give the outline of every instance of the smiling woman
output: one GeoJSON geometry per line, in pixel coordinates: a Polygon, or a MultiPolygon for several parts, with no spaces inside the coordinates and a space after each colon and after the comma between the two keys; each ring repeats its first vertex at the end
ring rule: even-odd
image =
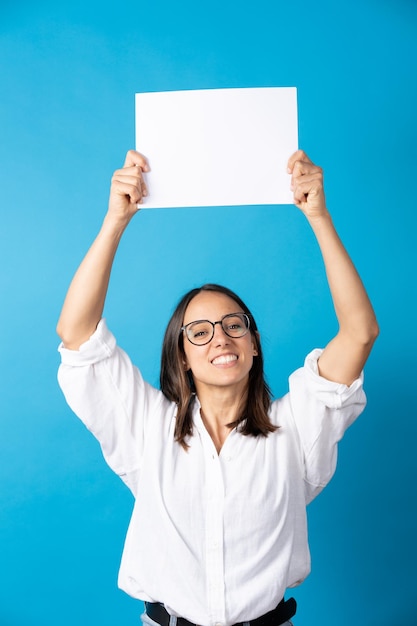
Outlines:
{"type": "Polygon", "coordinates": [[[238,426],[243,434],[264,435],[275,430],[268,415],[271,401],[269,389],[264,377],[262,350],[255,320],[245,303],[232,291],[222,286],[209,284],[185,294],[178,305],[168,325],[164,340],[162,352],[160,385],[164,394],[177,405],[176,435],[177,441],[184,445],[186,437],[192,435],[193,425],[191,412],[193,396],[196,392],[202,406],[206,424],[216,441],[216,447],[219,452],[230,429],[238,426]],[[201,318],[211,315],[214,322],[201,318]],[[214,397],[220,403],[214,410],[214,397]]]}
{"type": "Polygon", "coordinates": [[[295,613],[295,601],[283,599],[287,589],[300,584],[310,572],[306,507],[330,480],[335,469],[337,441],[365,407],[362,370],[378,333],[374,312],[360,279],[335,230],[325,203],[322,171],[300,150],[287,161],[296,205],[305,215],[320,246],[340,329],[323,349],[317,349],[307,355],[304,365],[290,376],[288,394],[273,402],[263,374],[263,357],[258,330],[251,312],[237,295],[220,285],[206,285],[188,292],[180,301],[168,325],[162,351],[160,391],[147,384],[101,319],[113,262],[121,237],[147,190],[141,173],[148,170],[146,158],[133,150],[127,154],[125,166],[113,175],[108,212],[98,236],[75,274],[67,295],[57,329],[62,339],[59,381],[69,404],[98,439],[109,466],[126,482],[136,500],[125,544],[118,582],[123,590],[146,603],[145,624],[165,626],[233,626],[276,626],[287,623],[295,613]]]}

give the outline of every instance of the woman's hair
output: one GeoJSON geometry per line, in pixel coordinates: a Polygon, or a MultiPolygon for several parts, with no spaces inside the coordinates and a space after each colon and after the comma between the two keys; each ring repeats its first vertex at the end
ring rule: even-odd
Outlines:
{"type": "Polygon", "coordinates": [[[268,414],[271,403],[271,392],[264,378],[262,350],[255,320],[248,308],[236,294],[227,288],[214,284],[205,284],[186,293],[179,302],[168,324],[165,334],[162,348],[160,382],[161,390],[168,399],[176,403],[178,408],[177,413],[175,432],[175,438],[183,447],[187,448],[186,438],[193,434],[192,406],[195,394],[194,382],[191,370],[186,371],[184,367],[185,360],[184,339],[182,328],[186,309],[193,298],[203,291],[215,292],[223,294],[234,300],[250,320],[250,331],[256,347],[257,352],[250,370],[246,397],[240,409],[240,413],[230,427],[238,427],[243,435],[266,436],[277,428],[271,422],[268,414]]]}

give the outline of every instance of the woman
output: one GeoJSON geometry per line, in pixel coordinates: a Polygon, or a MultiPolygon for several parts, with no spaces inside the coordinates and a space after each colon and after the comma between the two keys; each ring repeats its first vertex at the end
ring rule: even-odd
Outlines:
{"type": "Polygon", "coordinates": [[[335,470],[337,442],[365,405],[361,373],[378,333],[376,317],[361,281],[336,232],[325,204],[322,171],[300,150],[287,162],[295,203],[308,220],[320,246],[340,330],[323,350],[317,349],[307,356],[304,366],[290,376],[288,394],[273,403],[264,380],[262,353],[258,331],[251,313],[236,294],[218,285],[208,285],[184,295],[169,323],[164,340],[161,373],[161,392],[146,383],[101,319],[113,260],[123,232],[147,193],[142,173],[149,170],[145,157],[134,151],[129,151],[123,168],[115,172],[112,181],[108,212],[97,237],[75,275],[68,292],[57,328],[62,341],[59,380],[68,402],[100,442],[107,463],[127,483],[136,501],[126,540],[119,576],[119,586],[132,596],[146,602],[145,624],[167,626],[229,626],[235,624],[273,626],[286,623],[295,614],[295,601],[282,599],[287,588],[298,585],[310,572],[305,506],[323,489],[335,470]]]}

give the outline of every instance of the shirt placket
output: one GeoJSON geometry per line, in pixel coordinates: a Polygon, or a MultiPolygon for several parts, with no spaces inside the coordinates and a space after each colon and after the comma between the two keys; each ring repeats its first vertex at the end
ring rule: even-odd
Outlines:
{"type": "Polygon", "coordinates": [[[221,466],[219,457],[216,452],[210,452],[207,461],[207,496],[206,519],[206,567],[208,602],[212,626],[222,626],[225,621],[225,598],[224,590],[225,586],[224,573],[223,537],[224,515],[224,486],[221,466]]]}

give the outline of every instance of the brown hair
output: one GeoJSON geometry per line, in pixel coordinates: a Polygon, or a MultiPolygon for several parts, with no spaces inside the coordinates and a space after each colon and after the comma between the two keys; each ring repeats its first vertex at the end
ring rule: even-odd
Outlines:
{"type": "Polygon", "coordinates": [[[175,438],[183,447],[187,448],[186,438],[193,434],[192,406],[195,395],[195,388],[191,370],[185,372],[184,367],[185,354],[184,349],[182,327],[186,309],[193,298],[203,291],[211,291],[223,294],[234,300],[248,316],[250,320],[250,331],[256,346],[257,353],[250,371],[246,399],[242,404],[240,414],[230,427],[239,427],[241,434],[255,436],[266,436],[277,428],[270,422],[269,413],[271,402],[271,392],[265,380],[263,368],[263,358],[259,335],[254,318],[245,303],[233,292],[227,288],[216,284],[206,284],[201,287],[193,289],[184,295],[178,304],[168,324],[165,334],[162,349],[160,379],[160,387],[166,397],[178,405],[175,432],[175,438]]]}

